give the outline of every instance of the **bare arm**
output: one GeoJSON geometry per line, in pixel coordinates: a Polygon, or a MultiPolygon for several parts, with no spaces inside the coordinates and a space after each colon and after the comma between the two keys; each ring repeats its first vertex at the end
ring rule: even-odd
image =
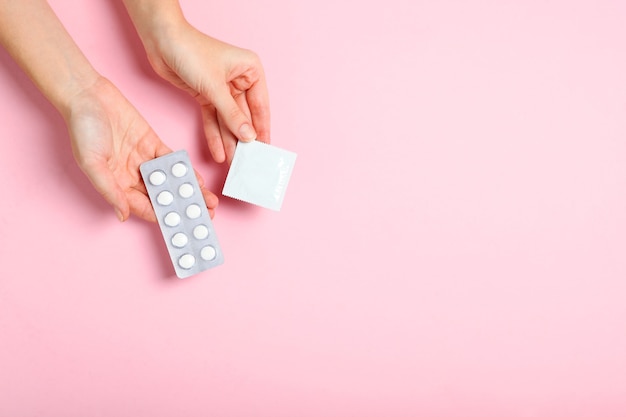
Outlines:
{"type": "Polygon", "coordinates": [[[18,64],[29,76],[49,101],[65,116],[69,110],[71,98],[95,83],[99,76],[67,32],[47,2],[43,0],[0,0],[0,42],[18,64]]]}
{"type": "MultiPolygon", "coordinates": [[[[143,162],[171,151],[158,137],[145,120],[112,83],[96,72],[70,36],[45,0],[0,0],[0,42],[46,97],[61,113],[67,124],[75,160],[94,186],[113,207],[118,218],[123,221],[132,213],[147,220],[156,221],[155,216],[139,173],[139,165],[143,162]]],[[[207,206],[212,212],[217,205],[217,196],[203,189],[207,206]]]]}
{"type": "Polygon", "coordinates": [[[253,52],[230,45],[201,33],[187,22],[177,0],[123,0],[145,48],[150,62],[155,71],[165,79],[192,95],[200,104],[205,134],[210,151],[217,162],[231,160],[237,140],[248,141],[255,139],[270,143],[270,121],[269,98],[263,68],[257,55],[253,52]]]}

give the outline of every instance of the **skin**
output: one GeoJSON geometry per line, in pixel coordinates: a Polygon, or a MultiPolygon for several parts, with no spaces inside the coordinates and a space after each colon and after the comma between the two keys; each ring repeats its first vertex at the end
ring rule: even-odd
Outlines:
{"type": "Polygon", "coordinates": [[[200,105],[206,139],[212,155],[216,162],[231,161],[237,140],[248,141],[255,139],[266,143],[270,142],[270,117],[268,93],[263,68],[257,55],[250,51],[232,46],[199,32],[186,21],[177,0],[123,0],[128,12],[144,45],[149,61],[156,72],[174,85],[186,91],[196,99],[200,105]]]}
{"type": "MultiPolygon", "coordinates": [[[[143,162],[171,152],[136,109],[111,82],[96,71],[82,53],[45,0],[0,0],[0,42],[48,100],[57,108],[67,124],[73,153],[77,163],[96,189],[114,209],[121,222],[132,214],[149,221],[156,221],[155,216],[139,173],[139,165],[143,162]]],[[[177,1],[163,0],[159,1],[125,0],[125,5],[145,46],[149,60],[156,72],[176,86],[189,92],[200,104],[208,146],[216,162],[231,161],[237,140],[249,141],[255,139],[269,143],[269,103],[262,66],[255,53],[228,45],[201,33],[186,22],[177,1]]],[[[218,202],[217,196],[204,188],[204,180],[196,173],[212,217],[218,202]]]]}

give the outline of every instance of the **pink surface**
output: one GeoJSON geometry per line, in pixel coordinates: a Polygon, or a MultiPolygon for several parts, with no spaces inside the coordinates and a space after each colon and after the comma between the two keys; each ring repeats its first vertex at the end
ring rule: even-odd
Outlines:
{"type": "MultiPolygon", "coordinates": [[[[626,416],[626,2],[615,0],[426,1],[420,0],[291,2],[286,0],[185,1],[182,6],[190,20],[205,32],[260,53],[265,66],[272,100],[273,142],[300,155],[280,214],[222,198],[214,221],[227,258],[224,266],[182,282],[175,278],[157,227],[134,219],[122,225],[75,166],[62,120],[6,55],[0,50],[1,179],[0,229],[0,416],[218,416],[222,417],[583,416],[626,416]]],[[[185,148],[214,190],[220,191],[227,171],[209,161],[195,103],[152,74],[122,7],[116,2],[55,0],[51,3],[97,68],[116,83],[173,149],[185,148]]]]}

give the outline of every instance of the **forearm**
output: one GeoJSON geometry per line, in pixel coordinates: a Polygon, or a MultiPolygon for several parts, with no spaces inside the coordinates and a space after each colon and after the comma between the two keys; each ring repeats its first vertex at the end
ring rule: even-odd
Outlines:
{"type": "Polygon", "coordinates": [[[70,110],[70,102],[72,98],[96,81],[99,76],[75,43],[45,0],[0,0],[0,42],[46,97],[65,117],[70,110]]]}

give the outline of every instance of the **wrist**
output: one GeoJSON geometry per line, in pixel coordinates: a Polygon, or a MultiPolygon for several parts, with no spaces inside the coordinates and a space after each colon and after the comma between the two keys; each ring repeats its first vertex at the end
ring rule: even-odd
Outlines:
{"type": "Polygon", "coordinates": [[[63,114],[68,110],[71,97],[95,81],[99,75],[70,36],[49,5],[45,0],[31,0],[27,1],[0,1],[0,42],[47,99],[63,114]]]}
{"type": "Polygon", "coordinates": [[[92,68],[68,75],[67,82],[63,85],[59,85],[56,92],[50,95],[49,99],[61,114],[65,120],[69,120],[70,116],[76,109],[81,97],[83,97],[97,85],[105,81],[105,78],[92,68]]]}
{"type": "Polygon", "coordinates": [[[178,1],[168,0],[162,0],[158,1],[150,0],[124,0],[128,13],[143,44],[148,53],[154,50],[158,50],[166,40],[175,37],[182,27],[188,24],[179,5],[178,1]]]}

